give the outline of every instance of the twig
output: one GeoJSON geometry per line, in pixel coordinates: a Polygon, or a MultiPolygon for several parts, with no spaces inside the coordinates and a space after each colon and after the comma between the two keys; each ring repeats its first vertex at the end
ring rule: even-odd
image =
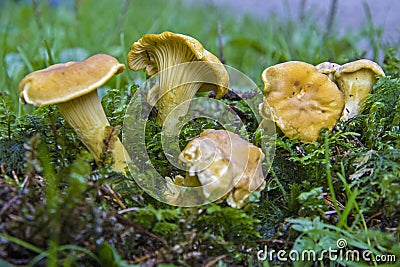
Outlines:
{"type": "Polygon", "coordinates": [[[6,176],[5,165],[5,163],[0,163],[0,171],[3,176],[6,176]]]}
{"type": "Polygon", "coordinates": [[[331,208],[335,209],[335,212],[336,212],[335,206],[336,207],[337,204],[337,208],[341,211],[343,211],[345,208],[345,206],[338,201],[333,199],[329,196],[323,196],[323,199],[324,203],[331,207],[331,208]],[[333,202],[337,202],[336,203],[336,206],[335,203],[333,202]]]}
{"type": "MultiPolygon", "coordinates": [[[[238,101],[242,100],[251,99],[258,95],[259,93],[255,91],[245,92],[244,93],[236,92],[230,89],[228,89],[228,92],[221,98],[224,99],[232,101],[238,101]]],[[[216,95],[214,91],[210,91],[208,95],[209,98],[215,98],[216,95]]]]}
{"type": "Polygon", "coordinates": [[[119,215],[130,212],[139,210],[139,208],[137,207],[131,207],[133,208],[128,208],[121,210],[117,212],[119,215]]]}
{"type": "Polygon", "coordinates": [[[229,105],[229,109],[233,111],[237,116],[239,116],[240,119],[245,121],[249,121],[251,120],[251,116],[250,116],[246,113],[242,111],[235,106],[233,105],[229,105]]]}
{"type": "Polygon", "coordinates": [[[140,263],[151,258],[153,256],[150,254],[146,254],[146,255],[139,257],[137,257],[133,256],[134,261],[133,263],[135,264],[140,263]]]}
{"type": "MultiPolygon", "coordinates": [[[[333,27],[334,21],[337,11],[337,5],[338,1],[336,0],[332,0],[331,2],[328,19],[327,21],[326,30],[325,34],[323,36],[323,40],[324,42],[331,36],[333,27]]],[[[329,48],[328,50],[331,57],[335,57],[332,55],[334,54],[332,50],[332,49],[329,48]]]]}
{"type": "Polygon", "coordinates": [[[353,140],[356,141],[357,145],[360,147],[364,147],[363,143],[355,136],[352,134],[350,135],[353,140]]]}
{"type": "Polygon", "coordinates": [[[11,207],[11,206],[14,202],[18,200],[19,196],[15,196],[5,204],[4,205],[1,209],[0,212],[0,217],[2,217],[2,216],[6,210],[10,207],[11,207]]]}
{"type": "Polygon", "coordinates": [[[306,16],[305,15],[305,10],[306,10],[305,8],[307,0],[302,0],[300,6],[300,14],[299,18],[302,23],[304,21],[306,16]]]}
{"type": "Polygon", "coordinates": [[[227,257],[229,255],[225,254],[222,254],[224,255],[221,255],[208,262],[204,265],[202,266],[207,267],[215,266],[219,260],[221,260],[227,257]]]}
{"type": "Polygon", "coordinates": [[[39,2],[38,0],[34,0],[32,1],[32,5],[34,12],[35,20],[41,33],[42,33],[43,26],[42,25],[40,18],[41,16],[39,2]]]}
{"type": "Polygon", "coordinates": [[[10,173],[12,173],[12,176],[16,183],[19,185],[20,183],[19,179],[15,171],[14,170],[10,173]]]}
{"type": "Polygon", "coordinates": [[[113,198],[113,201],[117,203],[122,209],[126,209],[126,207],[119,197],[118,196],[111,187],[110,185],[106,184],[104,184],[105,187],[109,192],[113,198]]]}
{"type": "Polygon", "coordinates": [[[223,52],[223,48],[222,35],[222,28],[221,23],[218,19],[217,24],[218,37],[219,53],[219,57],[222,64],[224,64],[226,63],[223,52]]]}
{"type": "Polygon", "coordinates": [[[338,0],[332,0],[331,2],[330,11],[329,9],[329,14],[327,22],[326,30],[325,39],[330,36],[332,31],[333,25],[334,20],[337,12],[338,0]]]}

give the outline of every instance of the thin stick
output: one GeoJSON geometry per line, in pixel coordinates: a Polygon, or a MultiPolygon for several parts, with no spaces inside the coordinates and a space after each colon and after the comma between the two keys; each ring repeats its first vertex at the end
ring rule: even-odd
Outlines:
{"type": "Polygon", "coordinates": [[[332,0],[329,12],[328,21],[327,19],[326,33],[325,37],[326,37],[330,36],[332,31],[333,25],[334,20],[337,12],[338,0],[332,0]]]}
{"type": "Polygon", "coordinates": [[[306,8],[305,9],[307,0],[302,0],[300,6],[300,16],[299,18],[302,23],[305,19],[306,17],[305,13],[307,12],[305,12],[306,8]]]}
{"type": "Polygon", "coordinates": [[[111,195],[113,197],[113,201],[116,202],[124,211],[127,208],[122,201],[111,187],[110,185],[106,184],[104,185],[105,187],[111,195]]]}
{"type": "Polygon", "coordinates": [[[40,6],[38,5],[40,5],[38,0],[34,0],[32,1],[32,5],[34,12],[35,20],[37,24],[40,31],[42,32],[43,27],[42,24],[40,17],[41,18],[40,6]]]}
{"type": "Polygon", "coordinates": [[[222,35],[222,28],[221,23],[218,19],[217,24],[218,38],[219,52],[220,56],[219,57],[222,64],[225,64],[225,60],[223,52],[223,48],[222,35]]]}

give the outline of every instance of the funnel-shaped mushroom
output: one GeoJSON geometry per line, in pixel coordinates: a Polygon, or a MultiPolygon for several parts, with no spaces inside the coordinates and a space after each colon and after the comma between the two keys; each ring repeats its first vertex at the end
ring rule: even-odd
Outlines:
{"type": "Polygon", "coordinates": [[[376,80],[376,75],[386,76],[381,67],[375,62],[365,59],[359,60],[347,63],[338,67],[335,73],[335,79],[339,87],[344,93],[345,108],[341,117],[341,120],[346,121],[352,118],[360,113],[363,104],[367,98],[376,80]]]}
{"type": "Polygon", "coordinates": [[[238,135],[225,130],[217,130],[209,129],[202,132],[199,137],[190,141],[180,155],[179,158],[182,162],[186,163],[188,175],[190,177],[196,176],[203,187],[203,193],[207,199],[213,195],[220,194],[226,198],[229,205],[236,208],[241,208],[245,203],[246,199],[252,191],[260,191],[265,187],[265,183],[262,170],[262,162],[264,159],[264,154],[261,149],[244,140],[238,135]]]}
{"type": "Polygon", "coordinates": [[[343,94],[338,88],[335,83],[330,80],[327,75],[318,72],[314,66],[304,62],[292,61],[279,64],[269,67],[262,72],[262,79],[265,85],[264,92],[264,100],[269,106],[269,110],[272,118],[286,136],[294,137],[298,137],[305,142],[311,142],[317,140],[321,128],[326,127],[330,129],[334,126],[340,116],[344,106],[343,94]]]}
{"type": "Polygon", "coordinates": [[[216,92],[217,100],[227,93],[229,84],[229,78],[226,70],[218,58],[205,49],[197,40],[189,36],[168,32],[164,32],[160,34],[149,34],[145,35],[139,40],[133,44],[127,57],[129,69],[136,71],[145,69],[148,76],[160,73],[159,80],[159,85],[150,90],[147,97],[149,104],[154,105],[158,108],[158,115],[157,119],[159,124],[163,125],[170,112],[179,106],[180,110],[175,114],[171,125],[166,125],[166,130],[173,129],[179,117],[186,114],[191,98],[195,95],[197,91],[207,91],[212,90],[216,92]],[[202,64],[187,64],[179,65],[187,62],[202,62],[202,64]]]}
{"type": "Polygon", "coordinates": [[[30,73],[19,83],[19,89],[21,102],[41,106],[52,104],[56,104],[64,118],[74,129],[82,141],[93,154],[97,163],[104,159],[105,150],[112,151],[112,157],[114,161],[113,167],[115,171],[125,172],[126,162],[129,158],[128,154],[117,136],[113,136],[109,137],[111,128],[104,111],[98,96],[97,88],[107,82],[113,75],[124,71],[125,66],[117,61],[114,57],[103,54],[97,54],[81,62],[71,62],[52,65],[47,68],[30,73]],[[105,140],[108,140],[108,147],[105,146],[105,140]]]}

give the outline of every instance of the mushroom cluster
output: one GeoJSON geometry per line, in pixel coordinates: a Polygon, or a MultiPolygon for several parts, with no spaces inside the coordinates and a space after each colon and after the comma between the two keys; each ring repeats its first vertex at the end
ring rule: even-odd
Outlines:
{"type": "MultiPolygon", "coordinates": [[[[174,133],[180,116],[186,115],[191,100],[197,92],[214,91],[218,100],[228,92],[229,78],[227,71],[218,58],[208,51],[195,39],[189,36],[168,32],[164,32],[160,34],[146,34],[132,44],[127,59],[129,68],[134,71],[145,70],[148,76],[158,75],[158,83],[147,92],[147,102],[158,109],[157,121],[167,133],[174,133]]],[[[244,204],[246,199],[251,192],[264,189],[265,183],[261,167],[264,155],[261,149],[249,143],[236,134],[223,130],[206,129],[199,137],[189,142],[179,156],[180,161],[186,164],[187,170],[186,177],[176,176],[173,182],[175,185],[188,187],[201,186],[202,197],[212,200],[221,198],[226,198],[229,205],[240,209],[244,204]]]]}
{"type": "Polygon", "coordinates": [[[231,206],[237,208],[242,208],[247,198],[251,192],[260,191],[265,188],[265,182],[262,170],[262,163],[265,156],[261,149],[243,139],[237,134],[224,130],[207,129],[201,133],[199,137],[192,140],[188,143],[179,156],[179,159],[187,165],[187,174],[185,179],[193,181],[197,178],[202,187],[204,196],[209,199],[214,199],[214,195],[220,195],[231,206]]]}
{"type": "Polygon", "coordinates": [[[286,62],[269,67],[263,71],[262,78],[264,85],[264,101],[259,108],[260,114],[264,117],[272,118],[286,136],[298,138],[305,142],[311,142],[317,140],[321,129],[325,127],[331,130],[338,120],[346,121],[360,113],[363,104],[367,98],[376,80],[376,75],[385,75],[381,67],[373,61],[363,59],[341,65],[331,62],[324,62],[314,66],[305,62],[295,61],[286,62]]]}
{"type": "Polygon", "coordinates": [[[86,59],[80,62],[70,62],[52,65],[44,69],[33,72],[24,77],[19,84],[20,99],[23,104],[28,103],[39,107],[46,105],[56,104],[62,115],[76,132],[81,140],[93,155],[97,163],[103,162],[108,151],[111,151],[111,159],[113,162],[113,170],[124,173],[129,160],[129,156],[117,135],[116,131],[113,131],[108,121],[98,96],[97,89],[105,83],[116,74],[123,72],[125,70],[125,66],[117,61],[114,57],[104,54],[97,54],[86,59]],[[104,145],[106,140],[108,140],[108,146],[104,145]]]}
{"type": "MultiPolygon", "coordinates": [[[[321,129],[325,127],[331,130],[339,119],[346,121],[359,113],[376,80],[376,75],[385,75],[381,67],[373,61],[362,59],[342,65],[331,62],[324,62],[315,66],[301,61],[291,61],[268,67],[261,73],[264,84],[264,99],[258,108],[265,121],[272,119],[287,136],[299,138],[306,143],[317,140],[321,129]]],[[[114,171],[125,173],[127,165],[131,160],[126,150],[108,121],[103,109],[96,90],[116,74],[123,72],[126,68],[113,57],[105,54],[98,54],[79,62],[70,62],[52,65],[47,68],[30,73],[19,84],[20,101],[38,106],[56,104],[64,118],[74,129],[82,141],[93,154],[97,163],[108,161],[110,153],[114,171]]],[[[128,66],[132,71],[145,70],[148,76],[158,75],[158,82],[147,94],[147,102],[158,109],[157,121],[167,133],[175,133],[180,117],[186,114],[191,100],[197,92],[214,91],[218,100],[228,92],[229,76],[224,66],[217,57],[208,51],[195,39],[189,36],[168,32],[158,34],[147,34],[132,44],[127,57],[128,66]]],[[[202,195],[208,200],[225,199],[230,206],[241,209],[251,192],[263,190],[265,186],[262,164],[265,156],[261,149],[253,145],[234,133],[224,130],[206,129],[198,137],[190,141],[179,155],[179,160],[186,165],[186,177],[178,176],[174,182],[177,186],[195,187],[200,186],[202,195]]]]}
{"type": "Polygon", "coordinates": [[[319,73],[313,65],[304,62],[296,61],[290,61],[269,67],[262,72],[262,79],[264,83],[264,102],[260,106],[260,114],[264,116],[268,115],[273,119],[285,135],[298,138],[305,142],[309,142],[317,140],[321,128],[326,127],[330,129],[335,125],[341,114],[344,106],[344,101],[343,94],[338,88],[335,83],[330,80],[327,75],[319,73]],[[270,114],[266,114],[267,109],[270,114]]]}
{"type": "Polygon", "coordinates": [[[151,76],[157,74],[159,75],[159,84],[151,89],[148,93],[147,100],[149,104],[158,108],[157,121],[162,127],[169,114],[176,109],[180,110],[174,112],[174,117],[169,120],[164,129],[167,132],[172,132],[178,122],[179,117],[185,115],[189,107],[190,99],[199,91],[208,91],[212,90],[216,92],[216,99],[219,99],[227,93],[229,84],[229,77],[225,68],[218,58],[207,50],[195,39],[189,36],[168,32],[164,32],[160,34],[146,34],[139,40],[133,43],[127,57],[128,65],[131,70],[136,71],[145,69],[147,75],[151,76]],[[187,64],[193,62],[193,64],[187,64]]]}

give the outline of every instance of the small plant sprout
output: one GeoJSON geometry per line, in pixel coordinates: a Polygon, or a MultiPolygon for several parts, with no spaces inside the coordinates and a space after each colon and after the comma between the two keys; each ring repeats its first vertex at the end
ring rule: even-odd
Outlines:
{"type": "Polygon", "coordinates": [[[200,137],[191,140],[180,154],[179,159],[187,165],[187,175],[185,179],[192,179],[196,176],[203,188],[203,193],[206,198],[212,198],[213,194],[222,194],[230,206],[236,208],[241,208],[245,203],[245,201],[251,192],[260,191],[265,188],[265,183],[261,165],[265,156],[261,149],[255,146],[243,139],[237,134],[224,130],[207,129],[200,134],[200,137]]]}
{"type": "MultiPolygon", "coordinates": [[[[343,93],[339,89],[336,84],[329,79],[328,76],[318,72],[317,68],[310,64],[298,61],[290,61],[269,67],[262,72],[262,79],[264,83],[264,104],[269,106],[270,114],[272,118],[286,136],[299,138],[305,142],[317,141],[321,128],[325,127],[332,129],[341,115],[344,105],[343,93]]],[[[260,105],[260,111],[265,110],[260,105]]],[[[265,116],[264,112],[260,112],[262,116],[265,116]]]]}
{"type": "Polygon", "coordinates": [[[56,104],[59,110],[65,119],[76,132],[81,140],[93,155],[97,163],[105,161],[106,152],[111,151],[112,160],[114,161],[113,170],[125,173],[126,161],[129,161],[129,157],[123,145],[117,135],[117,131],[113,131],[108,121],[98,96],[97,89],[105,83],[116,74],[123,72],[125,70],[125,66],[117,61],[114,57],[104,54],[97,54],[86,59],[80,62],[70,62],[52,65],[47,68],[33,72],[24,77],[19,85],[20,100],[23,104],[28,103],[39,107],[46,105],[56,104]]]}
{"type": "Polygon", "coordinates": [[[179,108],[179,110],[164,128],[168,132],[172,132],[175,128],[178,118],[187,113],[191,98],[199,91],[208,91],[212,90],[216,92],[216,98],[219,99],[227,93],[229,84],[229,77],[225,68],[218,58],[207,50],[195,39],[189,36],[168,32],[164,32],[160,34],[146,34],[139,40],[132,44],[130,51],[127,58],[129,68],[134,71],[145,69],[147,75],[151,76],[159,73],[159,84],[151,89],[148,93],[147,100],[149,104],[158,108],[157,122],[162,126],[165,122],[168,116],[174,109],[179,108]],[[203,64],[182,64],[190,62],[200,62],[203,64]]]}
{"type": "Polygon", "coordinates": [[[363,104],[369,95],[376,80],[376,75],[385,76],[385,74],[381,67],[376,63],[370,60],[363,59],[347,63],[336,68],[335,76],[334,76],[339,88],[343,91],[344,95],[345,106],[340,120],[346,121],[358,115],[361,111],[363,104]]]}

